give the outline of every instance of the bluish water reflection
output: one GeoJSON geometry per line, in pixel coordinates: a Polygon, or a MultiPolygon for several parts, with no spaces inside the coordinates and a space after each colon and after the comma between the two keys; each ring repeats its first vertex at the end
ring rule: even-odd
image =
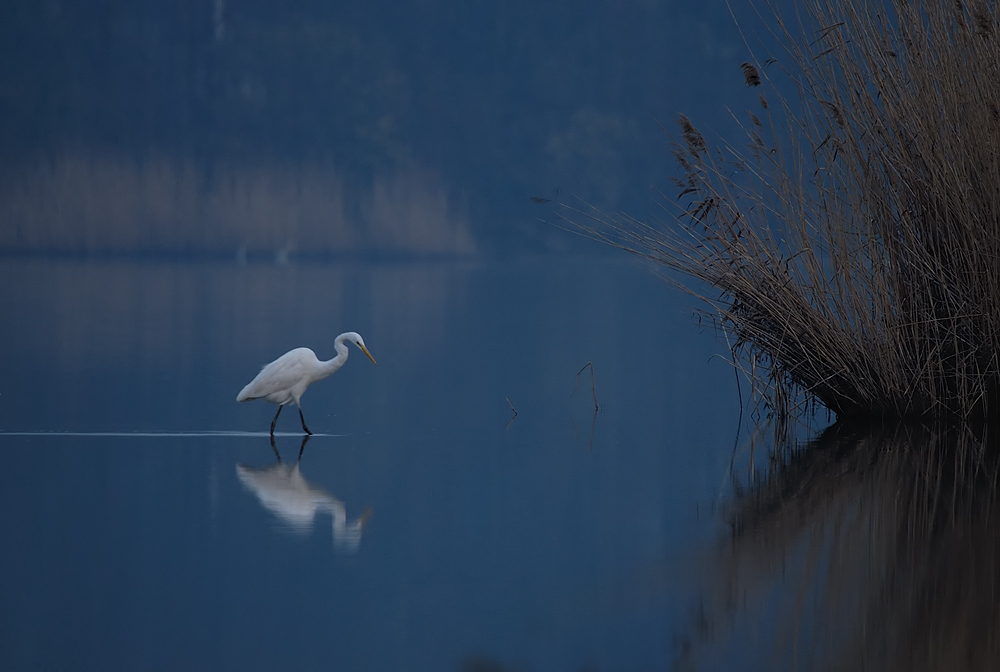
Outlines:
{"type": "MultiPolygon", "coordinates": [[[[0,262],[0,310],[23,318],[4,332],[0,396],[0,450],[6,467],[0,478],[0,669],[459,669],[465,660],[486,660],[527,669],[644,669],[667,666],[676,656],[675,629],[687,624],[694,549],[718,532],[710,511],[726,479],[738,410],[730,365],[710,357],[722,347],[691,324],[689,301],[632,261],[541,261],[507,265],[453,264],[298,266],[10,261],[0,262]],[[273,406],[234,403],[235,392],[267,361],[300,344],[328,357],[335,335],[347,329],[360,331],[379,359],[378,368],[353,360],[302,398],[314,436],[296,463],[300,435],[278,433],[279,463],[266,435],[273,406]],[[572,395],[576,372],[592,360],[600,409],[595,422],[589,389],[572,395]]],[[[278,428],[291,433],[299,421],[292,413],[278,428]]]]}
{"type": "Polygon", "coordinates": [[[237,476],[246,489],[258,498],[262,506],[274,514],[289,531],[300,534],[309,534],[318,513],[330,514],[333,523],[332,534],[334,549],[343,552],[355,552],[359,546],[364,525],[372,513],[370,508],[348,524],[345,504],[326,491],[306,480],[301,469],[301,459],[310,436],[306,435],[302,440],[297,457],[294,462],[283,462],[273,436],[269,437],[277,460],[267,467],[256,467],[240,464],[236,467],[237,476]]]}

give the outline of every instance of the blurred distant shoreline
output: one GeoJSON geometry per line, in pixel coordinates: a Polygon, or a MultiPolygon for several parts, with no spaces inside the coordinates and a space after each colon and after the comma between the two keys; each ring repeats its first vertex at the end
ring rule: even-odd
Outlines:
{"type": "Polygon", "coordinates": [[[0,256],[44,255],[59,256],[160,256],[181,255],[249,260],[328,259],[340,257],[439,258],[469,257],[476,253],[476,242],[471,233],[465,207],[432,171],[413,166],[385,176],[375,176],[367,185],[349,185],[341,170],[321,163],[199,163],[194,160],[154,156],[138,159],[109,152],[72,151],[7,167],[0,175],[0,256]]]}

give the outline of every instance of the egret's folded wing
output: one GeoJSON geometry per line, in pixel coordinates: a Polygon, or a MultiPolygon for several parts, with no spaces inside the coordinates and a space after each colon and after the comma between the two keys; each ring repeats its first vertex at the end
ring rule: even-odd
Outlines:
{"type": "Polygon", "coordinates": [[[307,373],[307,368],[301,354],[297,351],[291,351],[264,367],[256,377],[247,385],[243,389],[237,397],[237,401],[247,401],[267,396],[274,393],[288,390],[301,380],[307,373]]]}

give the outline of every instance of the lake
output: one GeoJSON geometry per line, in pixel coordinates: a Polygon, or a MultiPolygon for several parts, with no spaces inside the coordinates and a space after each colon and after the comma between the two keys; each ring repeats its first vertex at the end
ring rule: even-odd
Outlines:
{"type": "Polygon", "coordinates": [[[703,558],[726,532],[717,504],[731,493],[730,463],[739,419],[739,396],[724,345],[691,315],[696,303],[639,262],[626,256],[474,261],[299,264],[9,258],[0,261],[0,308],[7,317],[0,374],[0,449],[6,467],[0,477],[0,669],[661,669],[677,661],[695,624],[703,558]],[[276,407],[262,402],[236,404],[236,394],[260,366],[293,347],[307,345],[327,359],[338,332],[360,331],[378,363],[375,367],[355,347],[346,366],[303,396],[304,415],[315,434],[305,445],[294,409],[280,415],[274,449],[266,433],[276,407]]]}
{"type": "Polygon", "coordinates": [[[830,427],[822,411],[783,441],[744,385],[742,402],[723,344],[692,315],[697,303],[634,258],[612,255],[499,261],[264,263],[8,258],[0,261],[0,308],[7,319],[0,382],[0,669],[498,670],[987,669],[1000,660],[997,618],[1000,462],[993,427],[830,427]],[[334,337],[343,330],[361,331],[378,365],[356,350],[341,371],[309,388],[302,405],[315,436],[305,441],[294,409],[281,414],[273,444],[267,432],[275,407],[234,399],[263,363],[300,344],[330,358],[334,337]]]}
{"type": "MultiPolygon", "coordinates": [[[[777,17],[748,3],[586,2],[166,2],[137,3],[9,2],[0,12],[0,241],[0,670],[454,670],[459,672],[663,670],[1000,670],[1000,459],[996,426],[852,426],[806,406],[785,426],[734,375],[728,344],[693,313],[702,306],[634,257],[563,230],[606,217],[669,228],[691,194],[671,141],[694,123],[714,158],[756,153],[754,115],[772,116],[778,145],[792,148],[781,109],[804,109],[788,48],[812,54],[856,22],[809,21],[801,3],[774,2],[799,45],[780,44],[777,17]],[[282,412],[273,442],[268,433],[274,406],[235,400],[262,365],[301,345],[329,359],[338,333],[361,332],[378,365],[355,350],[341,371],[309,388],[302,409],[315,435],[305,441],[295,409],[282,412]],[[744,75],[754,62],[765,84],[758,88],[744,75]]],[[[992,36],[993,9],[959,3],[953,35],[992,36]]],[[[838,106],[822,101],[817,121],[841,115],[838,106]]]]}

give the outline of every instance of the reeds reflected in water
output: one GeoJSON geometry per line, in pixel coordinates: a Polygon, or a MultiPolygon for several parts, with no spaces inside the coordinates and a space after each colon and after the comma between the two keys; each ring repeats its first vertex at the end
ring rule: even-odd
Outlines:
{"type": "Polygon", "coordinates": [[[728,517],[731,534],[718,550],[701,603],[695,611],[692,631],[680,640],[679,669],[715,669],[724,662],[741,661],[741,669],[915,670],[1000,668],[1000,512],[996,490],[1000,465],[995,447],[996,427],[945,426],[932,428],[908,425],[876,428],[836,425],[774,466],[764,478],[737,490],[728,517]]]}

